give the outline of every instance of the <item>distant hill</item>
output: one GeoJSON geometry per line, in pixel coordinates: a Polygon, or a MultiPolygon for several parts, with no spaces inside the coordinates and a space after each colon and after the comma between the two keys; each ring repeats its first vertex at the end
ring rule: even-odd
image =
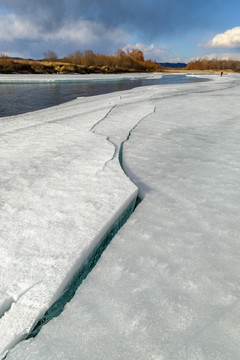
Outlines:
{"type": "MultiPolygon", "coordinates": [[[[10,59],[15,60],[23,60],[36,61],[33,59],[29,58],[27,59],[19,57],[9,57],[10,59]]],[[[38,59],[37,61],[39,61],[38,59]]]]}
{"type": "Polygon", "coordinates": [[[158,64],[164,67],[173,68],[185,68],[187,64],[185,63],[172,63],[167,62],[163,63],[160,63],[158,64]]]}

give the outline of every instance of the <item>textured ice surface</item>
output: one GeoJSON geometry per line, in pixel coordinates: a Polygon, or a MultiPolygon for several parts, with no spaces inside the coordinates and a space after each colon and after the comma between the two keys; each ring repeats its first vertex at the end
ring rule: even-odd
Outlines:
{"type": "Polygon", "coordinates": [[[41,83],[62,82],[66,82],[64,81],[70,82],[89,81],[93,80],[108,81],[122,79],[130,79],[155,78],[159,78],[163,75],[157,73],[155,74],[150,74],[137,73],[133,74],[103,74],[70,74],[66,75],[62,74],[20,74],[0,74],[0,83],[41,83]]]}
{"type": "MultiPolygon", "coordinates": [[[[81,99],[56,107],[19,116],[1,119],[0,123],[1,145],[0,143],[1,203],[0,214],[1,218],[0,287],[0,351],[2,355],[28,333],[37,321],[61,294],[74,274],[78,270],[107,231],[137,195],[137,188],[124,174],[119,164],[117,156],[117,148],[140,118],[152,113],[154,108],[151,104],[143,103],[137,108],[129,104],[131,93],[127,101],[123,101],[118,94],[81,99]],[[116,121],[123,116],[126,116],[122,129],[122,141],[119,136],[115,143],[107,139],[107,135],[98,134],[98,127],[111,115],[116,121]],[[120,110],[115,115],[115,109],[119,104],[120,110]],[[127,119],[128,112],[131,116],[127,119]]],[[[112,128],[110,134],[115,134],[112,128]]]]}
{"type": "MultiPolygon", "coordinates": [[[[124,187],[128,197],[131,187],[119,170],[116,158],[120,143],[125,140],[123,147],[123,165],[125,170],[138,186],[143,200],[129,220],[113,240],[94,269],[83,283],[72,300],[59,317],[54,319],[43,328],[36,338],[21,342],[7,355],[10,360],[30,359],[95,360],[135,359],[172,360],[238,360],[240,352],[239,297],[240,293],[239,230],[240,113],[238,102],[240,93],[238,76],[230,76],[207,83],[139,89],[114,95],[97,97],[93,101],[109,101],[108,116],[99,115],[98,120],[92,123],[92,132],[80,132],[81,124],[74,121],[66,124],[71,127],[75,124],[71,142],[66,129],[63,138],[63,152],[59,154],[60,145],[54,154],[64,156],[68,145],[68,156],[76,151],[81,160],[67,173],[59,173],[62,168],[58,163],[48,162],[52,153],[46,145],[44,160],[42,155],[36,158],[42,163],[30,172],[22,168],[20,180],[16,185],[10,183],[10,188],[16,187],[19,196],[10,195],[5,204],[11,203],[7,218],[15,216],[14,211],[20,211],[20,222],[14,222],[16,229],[22,232],[26,222],[26,239],[30,239],[35,231],[40,231],[36,245],[31,250],[22,247],[22,234],[11,247],[11,254],[2,255],[4,262],[15,251],[15,272],[18,277],[10,295],[16,299],[16,293],[26,308],[39,307],[48,292],[47,286],[54,286],[58,279],[61,286],[61,275],[58,268],[54,270],[56,256],[66,257],[68,266],[75,252],[71,236],[64,248],[72,228],[72,218],[82,222],[78,206],[91,217],[90,225],[95,223],[103,210],[106,222],[105,209],[101,207],[101,201],[94,203],[92,198],[86,203],[82,198],[76,201],[66,190],[77,187],[80,177],[89,172],[88,181],[82,183],[85,200],[90,198],[85,189],[93,188],[93,193],[103,199],[117,192],[117,203],[123,198],[120,192],[124,187]],[[42,188],[43,175],[49,167],[54,170],[45,187],[50,200],[45,207],[46,214],[36,208],[32,221],[34,225],[35,213],[39,210],[40,222],[29,231],[30,200],[37,208],[45,200],[44,192],[40,192],[44,199],[34,198],[42,188]],[[64,204],[70,212],[69,223],[64,223],[58,228],[58,217],[62,207],[58,199],[58,190],[66,196],[64,204]],[[36,195],[26,182],[26,192],[31,191],[29,203],[24,198],[24,176],[31,177],[35,175],[38,170],[36,195]],[[45,290],[40,289],[44,280],[38,284],[36,279],[41,275],[47,279],[45,290]],[[98,163],[101,170],[101,183],[94,180],[98,163]],[[59,232],[60,244],[50,241],[55,232],[59,232]],[[87,166],[85,156],[94,159],[95,166],[87,166]],[[52,226],[46,228],[45,219],[49,211],[52,226]],[[26,268],[31,268],[34,263],[33,275],[24,272],[26,268]],[[68,185],[62,188],[61,184],[65,177],[68,185]],[[97,156],[92,158],[93,142],[97,156]],[[52,183],[59,185],[60,189],[50,188],[52,183]],[[69,197],[74,203],[74,212],[69,203],[69,197]],[[42,243],[42,232],[48,241],[42,243]],[[23,256],[23,262],[19,264],[19,254],[23,256]],[[35,269],[37,260],[41,274],[35,269]],[[89,206],[96,215],[96,220],[89,210],[89,206]],[[108,144],[103,141],[104,137],[110,138],[108,144]],[[68,144],[76,141],[74,149],[68,144]],[[52,180],[56,172],[58,181],[52,180]],[[44,262],[48,268],[42,270],[44,262]],[[20,202],[16,209],[16,199],[20,202]],[[84,153],[78,151],[78,145],[84,153]]],[[[42,127],[50,138],[49,143],[57,145],[60,140],[55,131],[53,140],[48,127],[53,125],[44,123],[42,127]]],[[[14,170],[24,155],[18,148],[14,154],[18,157],[9,171],[14,181],[14,170]]],[[[7,330],[7,337],[11,336],[8,317],[9,310],[2,319],[7,330]]],[[[40,128],[36,138],[43,144],[40,128]]],[[[31,149],[31,159],[35,159],[34,145],[31,149]]],[[[56,126],[62,126],[66,122],[63,118],[56,126]]],[[[90,230],[86,225],[83,230],[87,235],[90,230]]],[[[19,147],[18,137],[13,143],[19,147]]],[[[29,139],[24,129],[23,138],[29,139]]],[[[22,326],[23,319],[19,317],[18,322],[22,326]]],[[[24,159],[24,164],[31,160],[24,159]]]]}

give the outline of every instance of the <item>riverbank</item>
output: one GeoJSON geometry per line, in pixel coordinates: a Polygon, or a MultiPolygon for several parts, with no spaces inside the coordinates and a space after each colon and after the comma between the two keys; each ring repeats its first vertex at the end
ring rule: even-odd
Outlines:
{"type": "Polygon", "coordinates": [[[44,75],[52,74],[110,74],[137,73],[142,72],[151,73],[155,72],[164,73],[180,73],[187,74],[191,73],[202,74],[220,74],[222,70],[226,74],[235,72],[231,69],[207,70],[190,69],[164,68],[150,61],[146,61],[136,65],[128,66],[130,67],[115,65],[103,65],[99,66],[95,65],[82,65],[59,61],[47,61],[27,60],[23,59],[15,60],[8,58],[0,58],[0,74],[46,74],[44,75]]]}
{"type": "Polygon", "coordinates": [[[12,74],[16,73],[23,74],[74,74],[72,73],[81,74],[95,74],[99,73],[104,74],[128,73],[145,72],[155,72],[160,70],[159,66],[157,64],[150,61],[134,62],[133,60],[128,66],[114,65],[82,65],[76,64],[60,61],[46,61],[28,60],[22,59],[16,60],[4,57],[0,59],[0,74],[12,74]]]}
{"type": "MultiPolygon", "coordinates": [[[[164,69],[164,73],[168,73],[170,74],[174,73],[189,74],[194,74],[211,75],[221,75],[222,70],[196,70],[178,69],[171,69],[167,68],[169,69],[164,69]]],[[[239,74],[239,72],[234,72],[234,71],[230,69],[227,69],[223,71],[223,74],[227,75],[228,74],[239,74]]]]}

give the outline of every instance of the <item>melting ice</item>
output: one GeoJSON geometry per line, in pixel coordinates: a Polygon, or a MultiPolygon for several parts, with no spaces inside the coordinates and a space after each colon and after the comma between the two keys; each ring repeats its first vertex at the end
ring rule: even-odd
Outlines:
{"type": "Polygon", "coordinates": [[[2,230],[0,263],[2,276],[1,291],[3,316],[0,320],[0,340],[2,356],[10,349],[7,359],[82,359],[142,359],[167,360],[206,359],[237,360],[240,354],[239,297],[240,293],[239,236],[239,205],[240,133],[238,100],[239,96],[239,75],[230,75],[208,83],[167,86],[155,86],[75,101],[58,107],[2,121],[1,150],[2,198],[1,217],[2,230]],[[14,347],[30,330],[36,321],[61,293],[75,270],[81,265],[107,228],[136,195],[136,187],[121,170],[117,156],[122,143],[122,160],[124,171],[137,186],[143,200],[129,220],[114,238],[96,266],[79,288],[75,296],[59,317],[47,324],[34,339],[23,341],[14,347]]]}

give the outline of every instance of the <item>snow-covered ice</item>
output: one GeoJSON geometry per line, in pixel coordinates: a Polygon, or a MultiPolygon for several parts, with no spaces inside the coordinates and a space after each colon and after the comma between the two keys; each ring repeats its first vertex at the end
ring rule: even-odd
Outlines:
{"type": "MultiPolygon", "coordinates": [[[[137,188],[124,174],[115,156],[116,145],[97,133],[97,127],[110,113],[117,118],[127,112],[121,111],[115,116],[114,109],[117,103],[124,104],[119,95],[86,99],[79,99],[68,104],[11,118],[3,118],[0,123],[1,143],[0,160],[1,176],[1,246],[0,260],[1,282],[1,302],[0,337],[0,346],[2,354],[27,334],[39,318],[61,294],[77,269],[81,267],[97,244],[120,215],[137,196],[137,188]]],[[[125,129],[122,134],[124,140],[139,118],[152,112],[153,106],[142,103],[139,108],[132,109],[131,121],[125,123],[125,129]]]]}
{"type": "Polygon", "coordinates": [[[154,78],[157,79],[163,76],[159,73],[153,73],[149,74],[145,73],[128,73],[124,74],[66,74],[0,74],[0,83],[46,83],[69,82],[78,82],[95,81],[93,82],[100,81],[113,81],[127,79],[129,80],[154,78]]]}
{"type": "Polygon", "coordinates": [[[36,338],[21,342],[8,353],[7,359],[14,360],[26,359],[97,360],[133,359],[174,360],[238,360],[240,356],[239,297],[240,293],[239,232],[240,109],[238,105],[240,76],[230,75],[224,78],[213,77],[212,82],[169,86],[155,86],[75,101],[55,108],[3,120],[1,134],[1,222],[2,228],[0,261],[2,280],[0,291],[3,316],[0,320],[0,341],[2,354],[16,344],[30,329],[39,317],[59,295],[76,269],[81,265],[104,232],[136,195],[136,188],[123,173],[118,162],[118,155],[122,143],[122,160],[124,171],[138,187],[142,201],[128,221],[114,238],[95,267],[82,284],[61,315],[44,326],[36,338]]]}

